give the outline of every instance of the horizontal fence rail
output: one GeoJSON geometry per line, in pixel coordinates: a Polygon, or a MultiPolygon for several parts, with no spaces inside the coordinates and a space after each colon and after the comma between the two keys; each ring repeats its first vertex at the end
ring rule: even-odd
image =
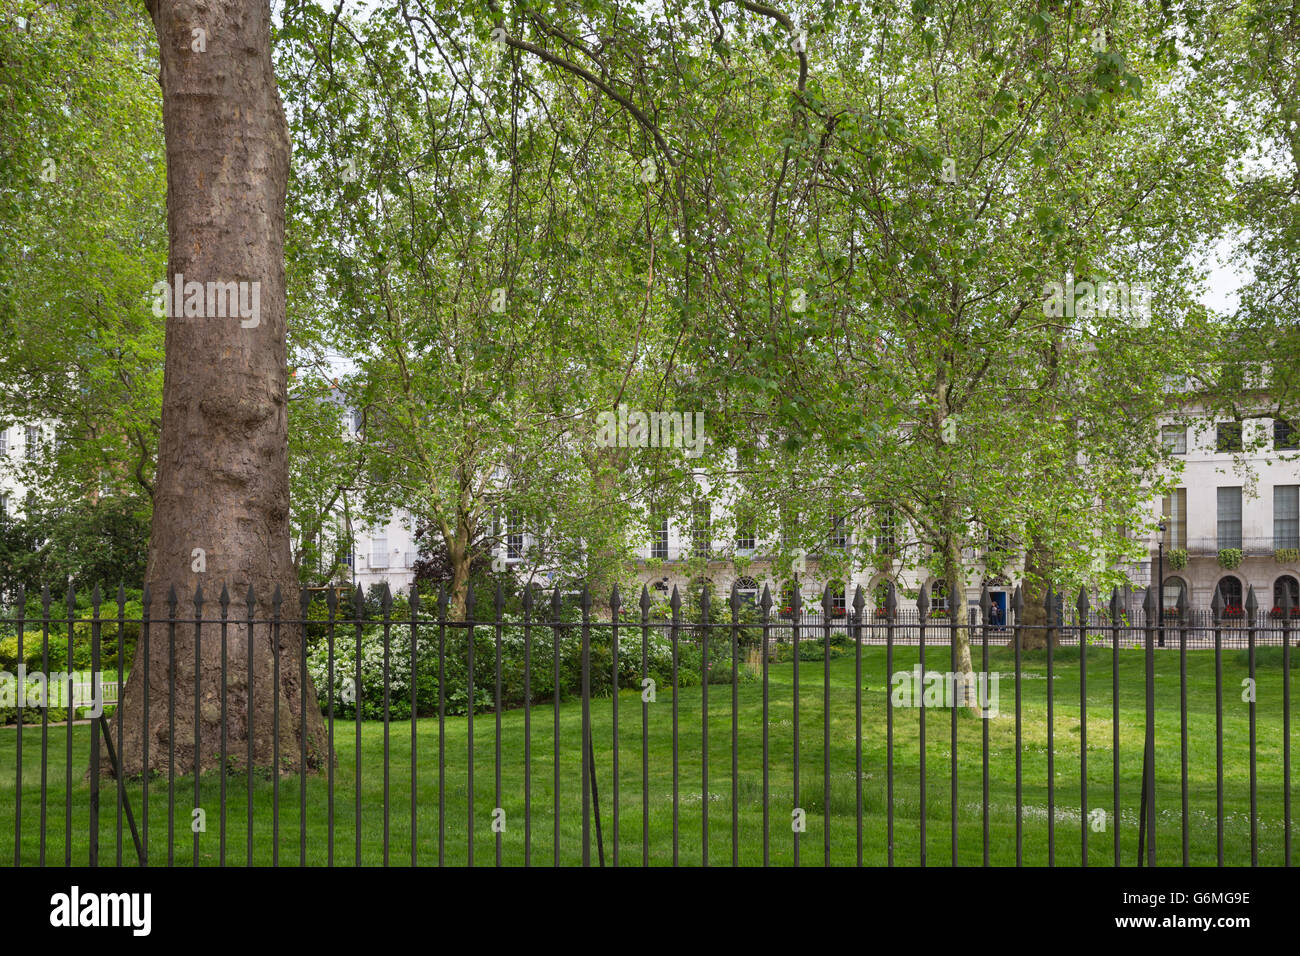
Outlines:
{"type": "Polygon", "coordinates": [[[126,592],[79,607],[71,590],[59,606],[46,589],[33,616],[23,593],[0,623],[0,817],[0,853],[16,865],[719,865],[1292,865],[1291,668],[1300,608],[1260,608],[1252,590],[1240,610],[1215,597],[1211,608],[1160,608],[1152,588],[1141,610],[1124,607],[1117,592],[1100,608],[1081,591],[1071,607],[1050,592],[1035,615],[1017,588],[1004,612],[989,593],[954,617],[922,588],[913,608],[902,609],[892,586],[878,609],[858,590],[847,607],[826,589],[819,607],[775,607],[767,589],[756,602],[701,594],[687,605],[676,588],[664,608],[643,588],[636,604],[625,604],[617,588],[599,609],[588,593],[506,596],[500,585],[486,603],[469,590],[463,615],[453,612],[446,590],[429,599],[303,589],[296,604],[255,595],[156,599],[146,587],[138,614],[127,615],[126,592]]]}

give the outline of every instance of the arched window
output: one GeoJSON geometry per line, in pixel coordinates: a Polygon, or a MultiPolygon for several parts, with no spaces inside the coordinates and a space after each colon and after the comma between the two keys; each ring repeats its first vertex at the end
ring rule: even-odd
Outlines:
{"type": "Polygon", "coordinates": [[[1243,602],[1243,588],[1240,579],[1230,575],[1221,579],[1218,583],[1218,587],[1223,607],[1223,617],[1230,619],[1238,619],[1244,617],[1243,602]]]}
{"type": "Polygon", "coordinates": [[[752,577],[742,576],[737,579],[735,583],[735,587],[741,601],[752,606],[756,604],[760,593],[758,583],[752,577]]]}
{"type": "Polygon", "coordinates": [[[831,617],[844,617],[846,614],[846,589],[844,583],[839,581],[831,581],[829,585],[831,609],[831,617]]]}
{"type": "Polygon", "coordinates": [[[949,602],[946,587],[946,583],[941,580],[936,580],[931,584],[930,593],[930,615],[934,617],[949,617],[949,602]]]}
{"type": "Polygon", "coordinates": [[[1181,589],[1186,586],[1184,580],[1177,576],[1165,577],[1163,588],[1162,605],[1166,617],[1176,614],[1181,589]]]}
{"type": "Polygon", "coordinates": [[[1290,614],[1293,618],[1300,617],[1300,584],[1294,576],[1284,575],[1275,580],[1273,590],[1272,615],[1281,617],[1284,598],[1289,598],[1290,614]]]}

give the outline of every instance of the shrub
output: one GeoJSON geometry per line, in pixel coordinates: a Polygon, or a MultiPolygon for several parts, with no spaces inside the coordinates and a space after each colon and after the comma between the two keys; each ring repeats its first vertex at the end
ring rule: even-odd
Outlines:
{"type": "Polygon", "coordinates": [[[1171,569],[1176,571],[1186,568],[1188,561],[1188,552],[1184,549],[1172,549],[1169,553],[1169,560],[1171,569]]]}
{"type": "Polygon", "coordinates": [[[1238,548],[1229,548],[1227,549],[1221,549],[1218,553],[1218,563],[1227,570],[1232,570],[1238,567],[1242,562],[1244,556],[1242,550],[1238,548]]]}
{"type": "Polygon", "coordinates": [[[1275,560],[1280,563],[1289,564],[1293,564],[1300,560],[1300,549],[1292,548],[1275,549],[1275,560]]]}

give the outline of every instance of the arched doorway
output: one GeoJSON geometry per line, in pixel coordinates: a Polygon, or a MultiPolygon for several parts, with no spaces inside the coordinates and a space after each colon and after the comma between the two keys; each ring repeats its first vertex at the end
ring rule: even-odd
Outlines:
{"type": "Polygon", "coordinates": [[[1281,617],[1283,613],[1282,609],[1285,603],[1290,607],[1290,618],[1300,618],[1300,583],[1294,576],[1284,575],[1277,578],[1274,583],[1271,613],[1273,617],[1281,617]]]}
{"type": "Polygon", "coordinates": [[[1222,606],[1222,616],[1225,620],[1234,621],[1239,621],[1245,618],[1244,605],[1244,592],[1241,580],[1233,575],[1227,575],[1218,582],[1217,586],[1222,606]]]}

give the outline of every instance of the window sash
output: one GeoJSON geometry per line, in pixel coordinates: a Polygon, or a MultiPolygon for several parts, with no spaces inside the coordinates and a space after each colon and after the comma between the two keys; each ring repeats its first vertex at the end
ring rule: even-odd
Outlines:
{"type": "Polygon", "coordinates": [[[1274,545],[1275,549],[1300,547],[1300,486],[1274,486],[1274,545]]]}
{"type": "Polygon", "coordinates": [[[1187,433],[1185,427],[1175,426],[1164,426],[1161,432],[1162,442],[1166,451],[1171,454],[1184,456],[1187,452],[1187,433]]]}
{"type": "Polygon", "coordinates": [[[1163,513],[1165,520],[1164,545],[1170,549],[1185,549],[1187,545],[1187,512],[1185,488],[1171,489],[1171,494],[1163,499],[1163,513]]]}
{"type": "Polygon", "coordinates": [[[1218,487],[1217,492],[1217,546],[1219,550],[1242,548],[1242,509],[1241,486],[1233,487],[1218,487]]]}

